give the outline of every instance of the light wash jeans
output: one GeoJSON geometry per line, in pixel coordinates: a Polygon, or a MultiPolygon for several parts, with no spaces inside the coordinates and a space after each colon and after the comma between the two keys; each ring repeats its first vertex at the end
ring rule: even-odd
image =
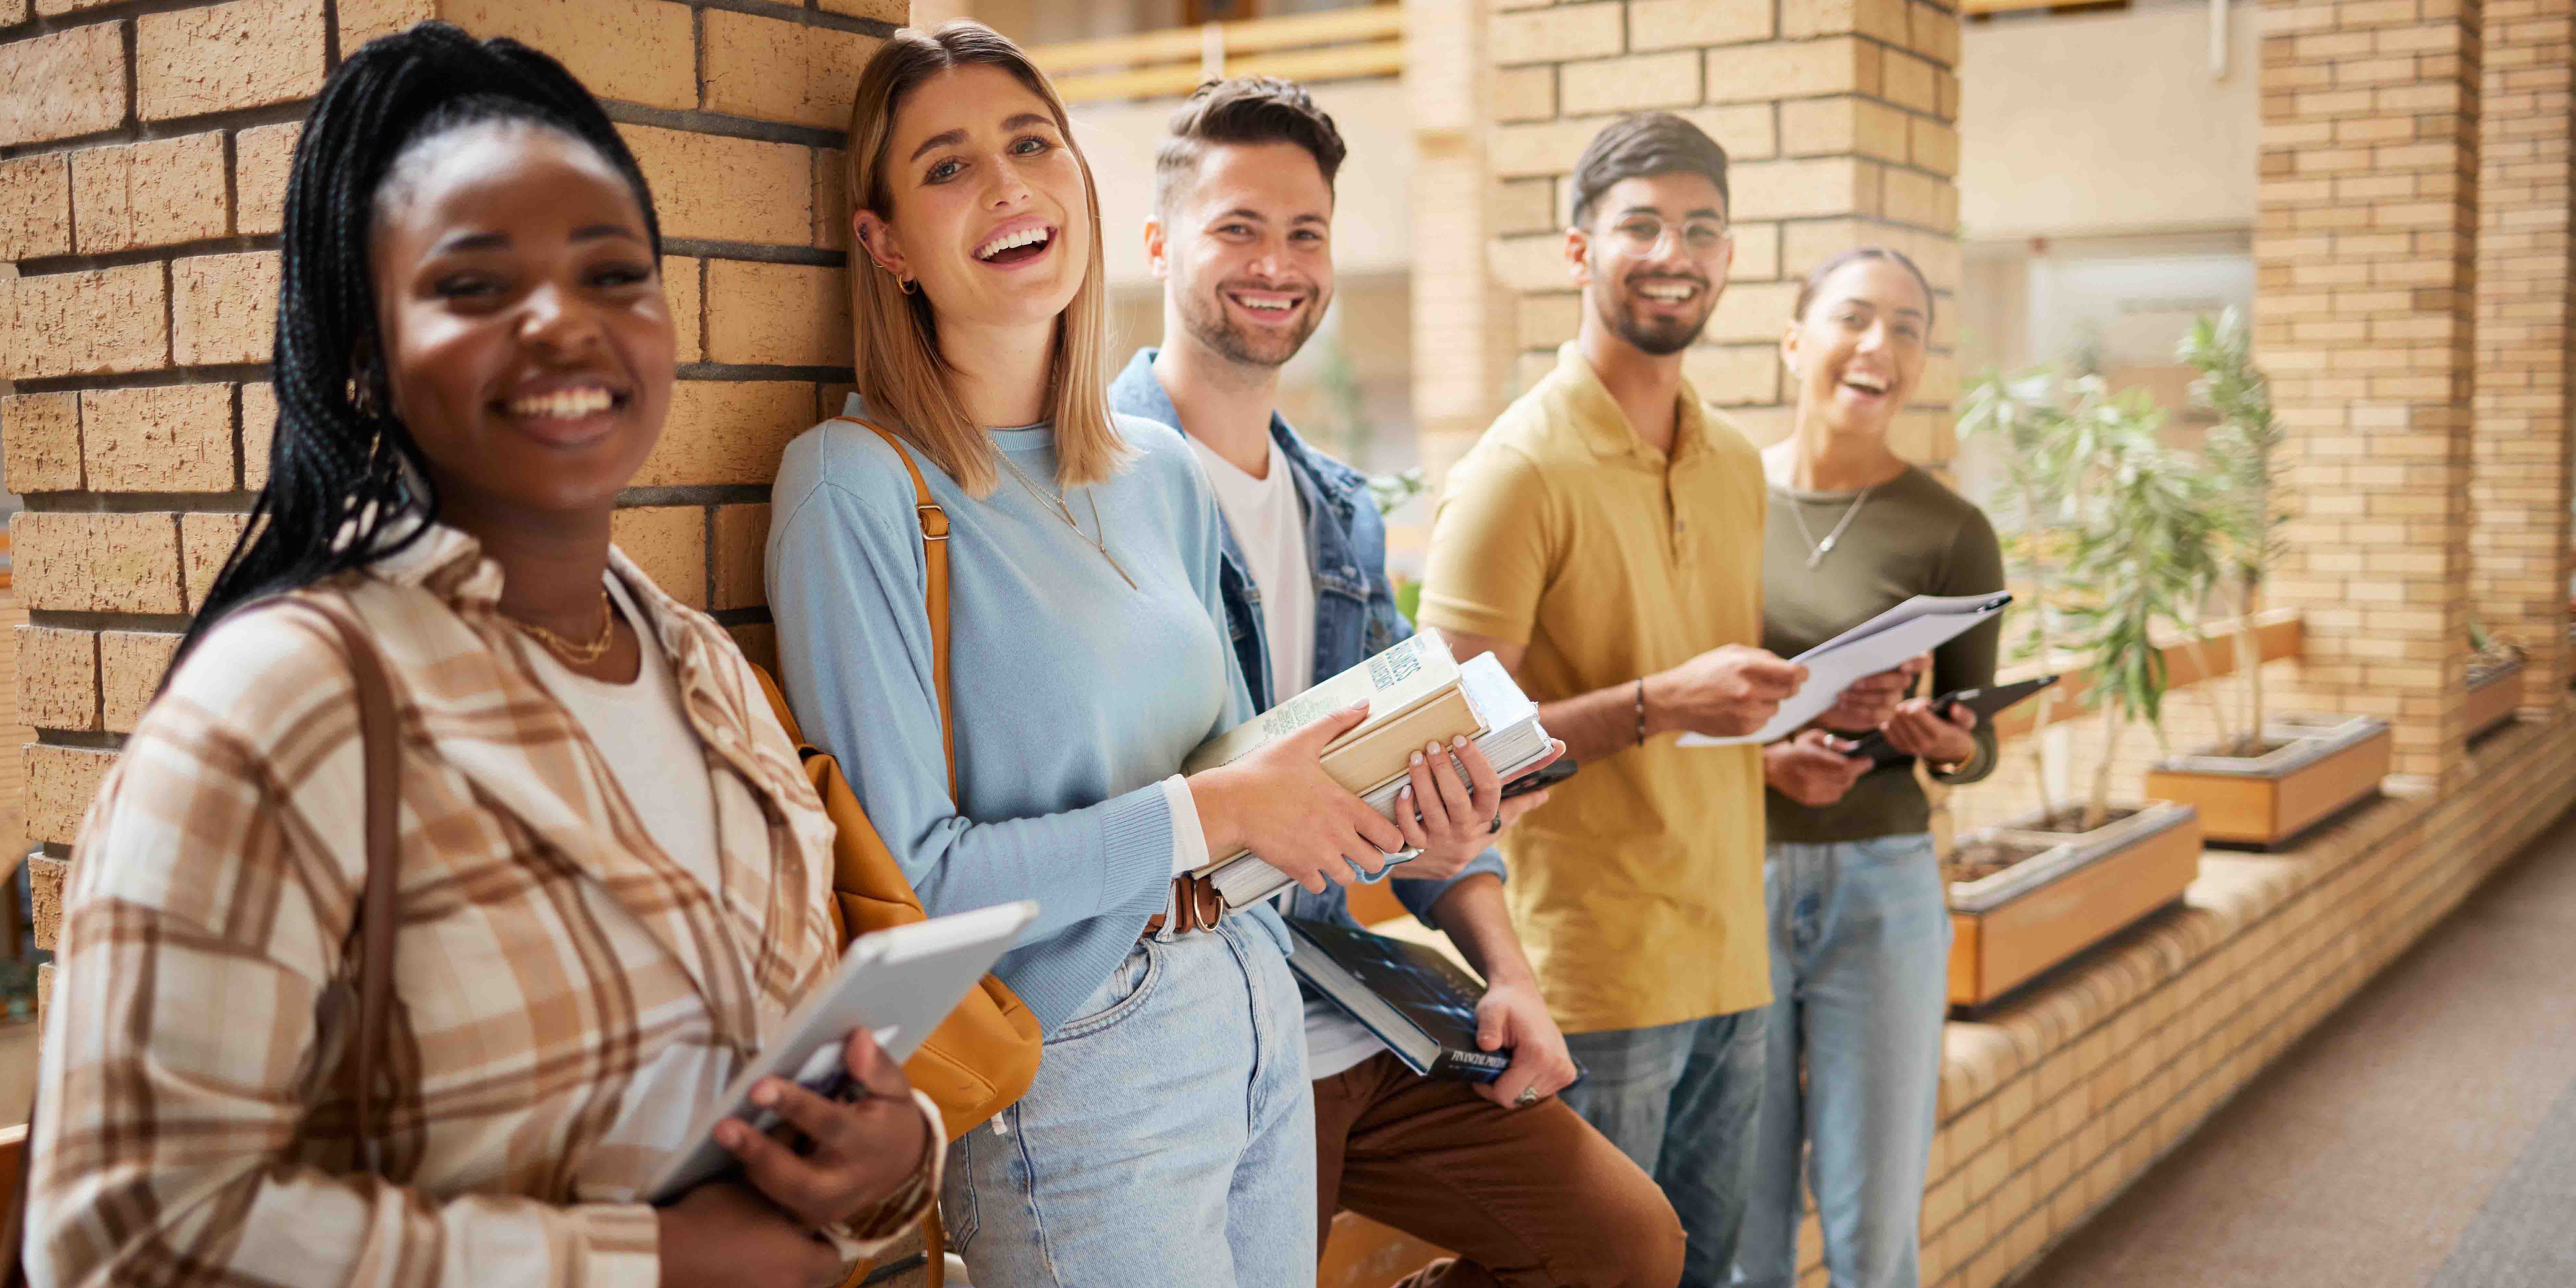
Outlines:
{"type": "Polygon", "coordinates": [[[1024,1099],[951,1146],[941,1204],[948,1234],[977,1288],[1124,1288],[1129,1285],[1207,1285],[1213,1288],[1312,1288],[1316,1263],[1313,1105],[1305,1065],[1302,1007],[1293,977],[1268,936],[1229,919],[1212,931],[1141,943],[1044,1046],[1040,1069],[1024,1099]]]}
{"type": "Polygon", "coordinates": [[[1565,1034],[1571,1055],[1586,1069],[1583,1080],[1560,1093],[1561,1098],[1654,1179],[1672,1205],[1687,1235],[1681,1284],[1688,1288],[1713,1288],[1727,1282],[1752,1189],[1758,1113],[1764,1088],[1764,1010],[1756,1009],[1652,1028],[1565,1034]]]}
{"type": "Polygon", "coordinates": [[[1838,844],[1773,844],[1766,849],[1766,872],[1774,1001],[1768,1016],[1768,1077],[1761,1118],[1759,1181],[1742,1240],[1742,1281],[1762,1288],[1794,1285],[1802,1149],[1812,1143],[1809,1161],[1832,1288],[1917,1288],[1919,1269],[1919,1219],[1936,1113],[1951,927],[1934,842],[1919,832],[1838,844]]]}

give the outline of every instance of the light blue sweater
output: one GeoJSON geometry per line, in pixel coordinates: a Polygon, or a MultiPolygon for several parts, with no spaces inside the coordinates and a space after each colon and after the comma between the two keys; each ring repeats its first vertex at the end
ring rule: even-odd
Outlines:
{"type": "MultiPolygon", "coordinates": [[[[838,758],[868,814],[934,916],[1028,897],[1041,903],[1041,917],[996,969],[1050,1032],[1097,988],[1167,902],[1175,821],[1160,784],[1202,740],[1252,715],[1236,661],[1217,628],[1221,517],[1196,461],[1176,431],[1137,418],[1118,418],[1135,458],[1113,479],[1089,489],[1109,551],[1137,588],[1004,469],[992,494],[972,500],[925,453],[913,453],[950,523],[950,660],[960,800],[949,797],[923,595],[926,573],[911,481],[892,448],[867,428],[826,421],[788,446],[774,487],[766,576],[785,692],[808,737],[838,758]]],[[[991,431],[995,442],[1038,487],[1052,490],[1055,460],[1051,428],[991,431]]],[[[1082,489],[1068,503],[1084,531],[1100,535],[1082,489]]],[[[1266,906],[1251,914],[1286,952],[1285,930],[1266,906]]],[[[864,414],[854,395],[845,414],[864,414]]]]}

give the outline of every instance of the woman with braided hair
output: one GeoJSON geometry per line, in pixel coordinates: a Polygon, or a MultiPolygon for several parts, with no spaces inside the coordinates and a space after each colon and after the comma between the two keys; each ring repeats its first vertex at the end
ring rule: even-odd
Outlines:
{"type": "Polygon", "coordinates": [[[659,1210],[640,1201],[656,1167],[832,964],[830,822],[724,630],[664,595],[610,544],[611,508],[659,436],[675,373],[653,206],[640,170],[593,98],[554,61],[522,46],[426,24],[366,45],[335,70],[305,124],[289,181],[274,369],[279,409],[269,480],[166,685],[100,790],[75,852],[41,1078],[26,1260],[36,1284],[214,1281],[299,1285],[828,1285],[920,1215],[940,1181],[935,1112],[862,1032],[845,1053],[867,1096],[845,1105],[773,1081],[760,1090],[805,1137],[797,1148],[727,1125],[742,1170],[659,1210]],[[398,808],[392,995],[371,1097],[353,1095],[351,994],[368,857],[366,743],[357,697],[369,657],[392,689],[398,808]]]}

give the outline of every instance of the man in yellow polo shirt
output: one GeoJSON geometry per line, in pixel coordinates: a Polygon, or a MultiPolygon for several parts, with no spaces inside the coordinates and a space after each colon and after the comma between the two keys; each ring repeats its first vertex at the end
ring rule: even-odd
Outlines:
{"type": "Polygon", "coordinates": [[[1689,1234],[1684,1285],[1726,1282],[1749,1191],[1764,1061],[1763,1009],[1770,1000],[1763,876],[1764,779],[1756,747],[1679,747],[1678,733],[1738,735],[1758,730],[1805,678],[1803,669],[1759,649],[1766,484],[1756,449],[1703,403],[1682,376],[1682,359],[1724,289],[1732,256],[1724,150],[1691,123],[1654,112],[1607,126],[1577,161],[1567,257],[1584,299],[1580,330],[1551,373],[1512,405],[1450,475],[1436,517],[1419,620],[1444,632],[1462,659],[1490,650],[1515,675],[1582,769],[1501,839],[1511,873],[1508,897],[1549,1005],[1588,1076],[1561,1097],[1661,1183],[1689,1234]]]}

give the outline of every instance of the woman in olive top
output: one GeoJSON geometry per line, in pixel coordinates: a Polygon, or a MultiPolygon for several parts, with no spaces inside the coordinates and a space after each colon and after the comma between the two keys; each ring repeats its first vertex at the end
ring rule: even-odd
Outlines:
{"type": "MultiPolygon", "coordinates": [[[[1876,770],[1839,752],[1839,738],[1878,728],[1944,783],[1974,782],[1994,765],[1994,736],[1964,710],[1951,719],[1932,712],[1930,696],[1993,681],[1999,622],[1964,633],[1932,655],[1928,688],[1903,697],[1916,669],[1849,694],[1816,727],[1766,749],[1767,819],[1766,879],[1773,983],[1758,1178],[1741,1243],[1741,1268],[1752,1285],[1794,1283],[1801,1145],[1812,1145],[1812,1175],[1834,1288],[1914,1288],[1918,1277],[1918,1220],[1937,1092],[1949,925],[1925,794],[1910,762],[1876,770]]],[[[1889,426],[1920,380],[1935,305],[1916,266],[1894,251],[1869,246],[1830,258],[1807,278],[1781,346],[1799,392],[1792,436],[1764,453],[1772,497],[1765,543],[1765,648],[1789,658],[1916,594],[1961,595],[2003,588],[1997,539],[1982,512],[1890,449],[1889,426]]]]}

